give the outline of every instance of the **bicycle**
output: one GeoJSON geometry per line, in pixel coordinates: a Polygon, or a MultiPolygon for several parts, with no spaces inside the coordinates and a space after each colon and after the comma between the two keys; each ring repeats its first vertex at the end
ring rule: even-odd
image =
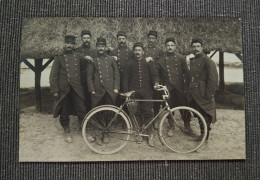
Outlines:
{"type": "Polygon", "coordinates": [[[128,141],[138,142],[139,137],[150,136],[143,132],[159,117],[162,117],[159,125],[158,132],[159,138],[162,144],[166,145],[171,151],[179,153],[189,153],[197,150],[205,141],[207,132],[207,126],[204,118],[199,112],[192,108],[184,106],[175,107],[171,109],[168,104],[167,100],[169,96],[169,92],[166,86],[159,85],[157,90],[163,92],[161,100],[145,99],[132,99],[131,96],[135,91],[120,94],[121,97],[125,98],[125,102],[119,107],[111,105],[105,105],[99,106],[91,110],[85,117],[83,121],[82,130],[83,139],[91,150],[100,154],[113,154],[123,149],[128,141]],[[132,104],[140,101],[160,102],[164,103],[164,105],[156,116],[147,124],[143,127],[139,126],[133,111],[133,107],[132,104]],[[185,128],[184,118],[188,118],[190,128],[187,132],[185,128]],[[129,115],[122,109],[126,106],[127,107],[129,115]],[[110,138],[108,142],[103,140],[107,137],[110,138]],[[133,135],[135,138],[130,139],[133,135]],[[171,135],[169,135],[169,131],[171,131],[171,135]]]}

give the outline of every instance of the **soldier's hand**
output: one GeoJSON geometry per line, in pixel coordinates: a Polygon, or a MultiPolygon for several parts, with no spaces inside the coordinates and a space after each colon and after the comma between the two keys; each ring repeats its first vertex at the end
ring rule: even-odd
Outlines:
{"type": "Polygon", "coordinates": [[[54,93],[53,96],[57,98],[59,95],[59,93],[54,93]]]}
{"type": "Polygon", "coordinates": [[[90,93],[94,95],[94,94],[97,92],[93,91],[90,93]]]}
{"type": "Polygon", "coordinates": [[[84,59],[88,61],[93,62],[93,58],[90,56],[85,56],[84,59]]]}
{"type": "Polygon", "coordinates": [[[114,89],[114,93],[119,93],[118,89],[114,89]]]}
{"type": "Polygon", "coordinates": [[[154,88],[156,91],[159,87],[159,84],[157,83],[155,83],[154,88]]]}
{"type": "Polygon", "coordinates": [[[118,60],[117,56],[111,56],[117,61],[118,60]]]}
{"type": "Polygon", "coordinates": [[[154,61],[153,60],[153,58],[151,57],[146,57],[146,62],[154,61]]]}

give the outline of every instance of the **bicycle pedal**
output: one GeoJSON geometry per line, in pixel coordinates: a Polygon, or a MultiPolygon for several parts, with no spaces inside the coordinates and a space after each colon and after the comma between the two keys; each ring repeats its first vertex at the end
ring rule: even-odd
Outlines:
{"type": "Polygon", "coordinates": [[[102,140],[98,138],[96,138],[95,143],[99,145],[99,146],[103,146],[102,140]]]}

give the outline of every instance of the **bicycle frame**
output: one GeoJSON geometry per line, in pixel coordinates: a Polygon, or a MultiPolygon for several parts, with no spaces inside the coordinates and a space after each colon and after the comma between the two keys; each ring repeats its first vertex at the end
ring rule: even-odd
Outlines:
{"type": "Polygon", "coordinates": [[[149,136],[145,134],[142,134],[144,130],[146,130],[157,118],[157,117],[161,115],[165,110],[170,111],[170,108],[166,99],[161,100],[145,99],[131,99],[129,96],[124,103],[119,107],[119,114],[122,111],[124,111],[123,108],[126,105],[129,112],[129,120],[132,122],[130,122],[133,126],[134,129],[139,130],[140,130],[139,132],[141,136],[149,136]],[[165,104],[165,105],[153,119],[143,128],[140,127],[134,114],[131,107],[128,104],[132,102],[164,102],[165,104]]]}
{"type": "MultiPolygon", "coordinates": [[[[168,94],[168,90],[166,89],[161,89],[164,91],[164,95],[162,95],[162,98],[164,98],[160,100],[148,99],[131,99],[130,97],[126,97],[126,99],[124,103],[119,107],[119,111],[118,112],[108,125],[107,128],[109,128],[112,123],[117,117],[117,115],[121,112],[122,112],[126,115],[127,115],[128,119],[129,119],[130,123],[133,127],[138,133],[139,135],[144,136],[149,136],[145,134],[142,134],[156,119],[159,116],[166,110],[169,112],[170,112],[170,108],[168,102],[167,103],[168,94]],[[132,102],[164,102],[165,104],[165,105],[153,119],[143,128],[140,127],[134,114],[130,106],[128,104],[132,102]],[[126,105],[129,112],[129,116],[125,112],[123,109],[123,107],[126,105]]],[[[163,87],[165,86],[160,86],[163,87]]]]}

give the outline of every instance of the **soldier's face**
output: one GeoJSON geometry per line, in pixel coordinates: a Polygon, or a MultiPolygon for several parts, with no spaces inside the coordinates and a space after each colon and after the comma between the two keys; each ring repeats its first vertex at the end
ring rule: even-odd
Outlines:
{"type": "Polygon", "coordinates": [[[74,49],[74,43],[70,42],[66,42],[64,46],[64,47],[66,51],[70,51],[74,49]]]}
{"type": "Polygon", "coordinates": [[[138,46],[137,45],[134,49],[134,54],[137,58],[141,58],[143,56],[144,52],[143,48],[138,46]]]}
{"type": "Polygon", "coordinates": [[[157,40],[156,36],[152,35],[149,35],[148,37],[148,41],[149,45],[151,45],[155,44],[157,40]]]}
{"type": "Polygon", "coordinates": [[[90,35],[87,34],[83,35],[82,34],[82,38],[81,36],[83,44],[88,45],[86,46],[90,45],[91,37],[90,35]]]}
{"type": "Polygon", "coordinates": [[[198,42],[196,42],[191,45],[192,47],[193,53],[194,55],[201,54],[203,52],[203,48],[201,44],[198,42]]]}
{"type": "Polygon", "coordinates": [[[118,42],[120,45],[124,45],[126,42],[126,37],[124,36],[118,36],[118,42]]]}
{"type": "Polygon", "coordinates": [[[106,49],[106,45],[98,44],[97,46],[97,50],[99,54],[104,54],[104,53],[106,49]]]}
{"type": "Polygon", "coordinates": [[[172,53],[175,52],[176,48],[176,44],[174,42],[170,41],[166,43],[166,50],[168,53],[172,53]]]}

